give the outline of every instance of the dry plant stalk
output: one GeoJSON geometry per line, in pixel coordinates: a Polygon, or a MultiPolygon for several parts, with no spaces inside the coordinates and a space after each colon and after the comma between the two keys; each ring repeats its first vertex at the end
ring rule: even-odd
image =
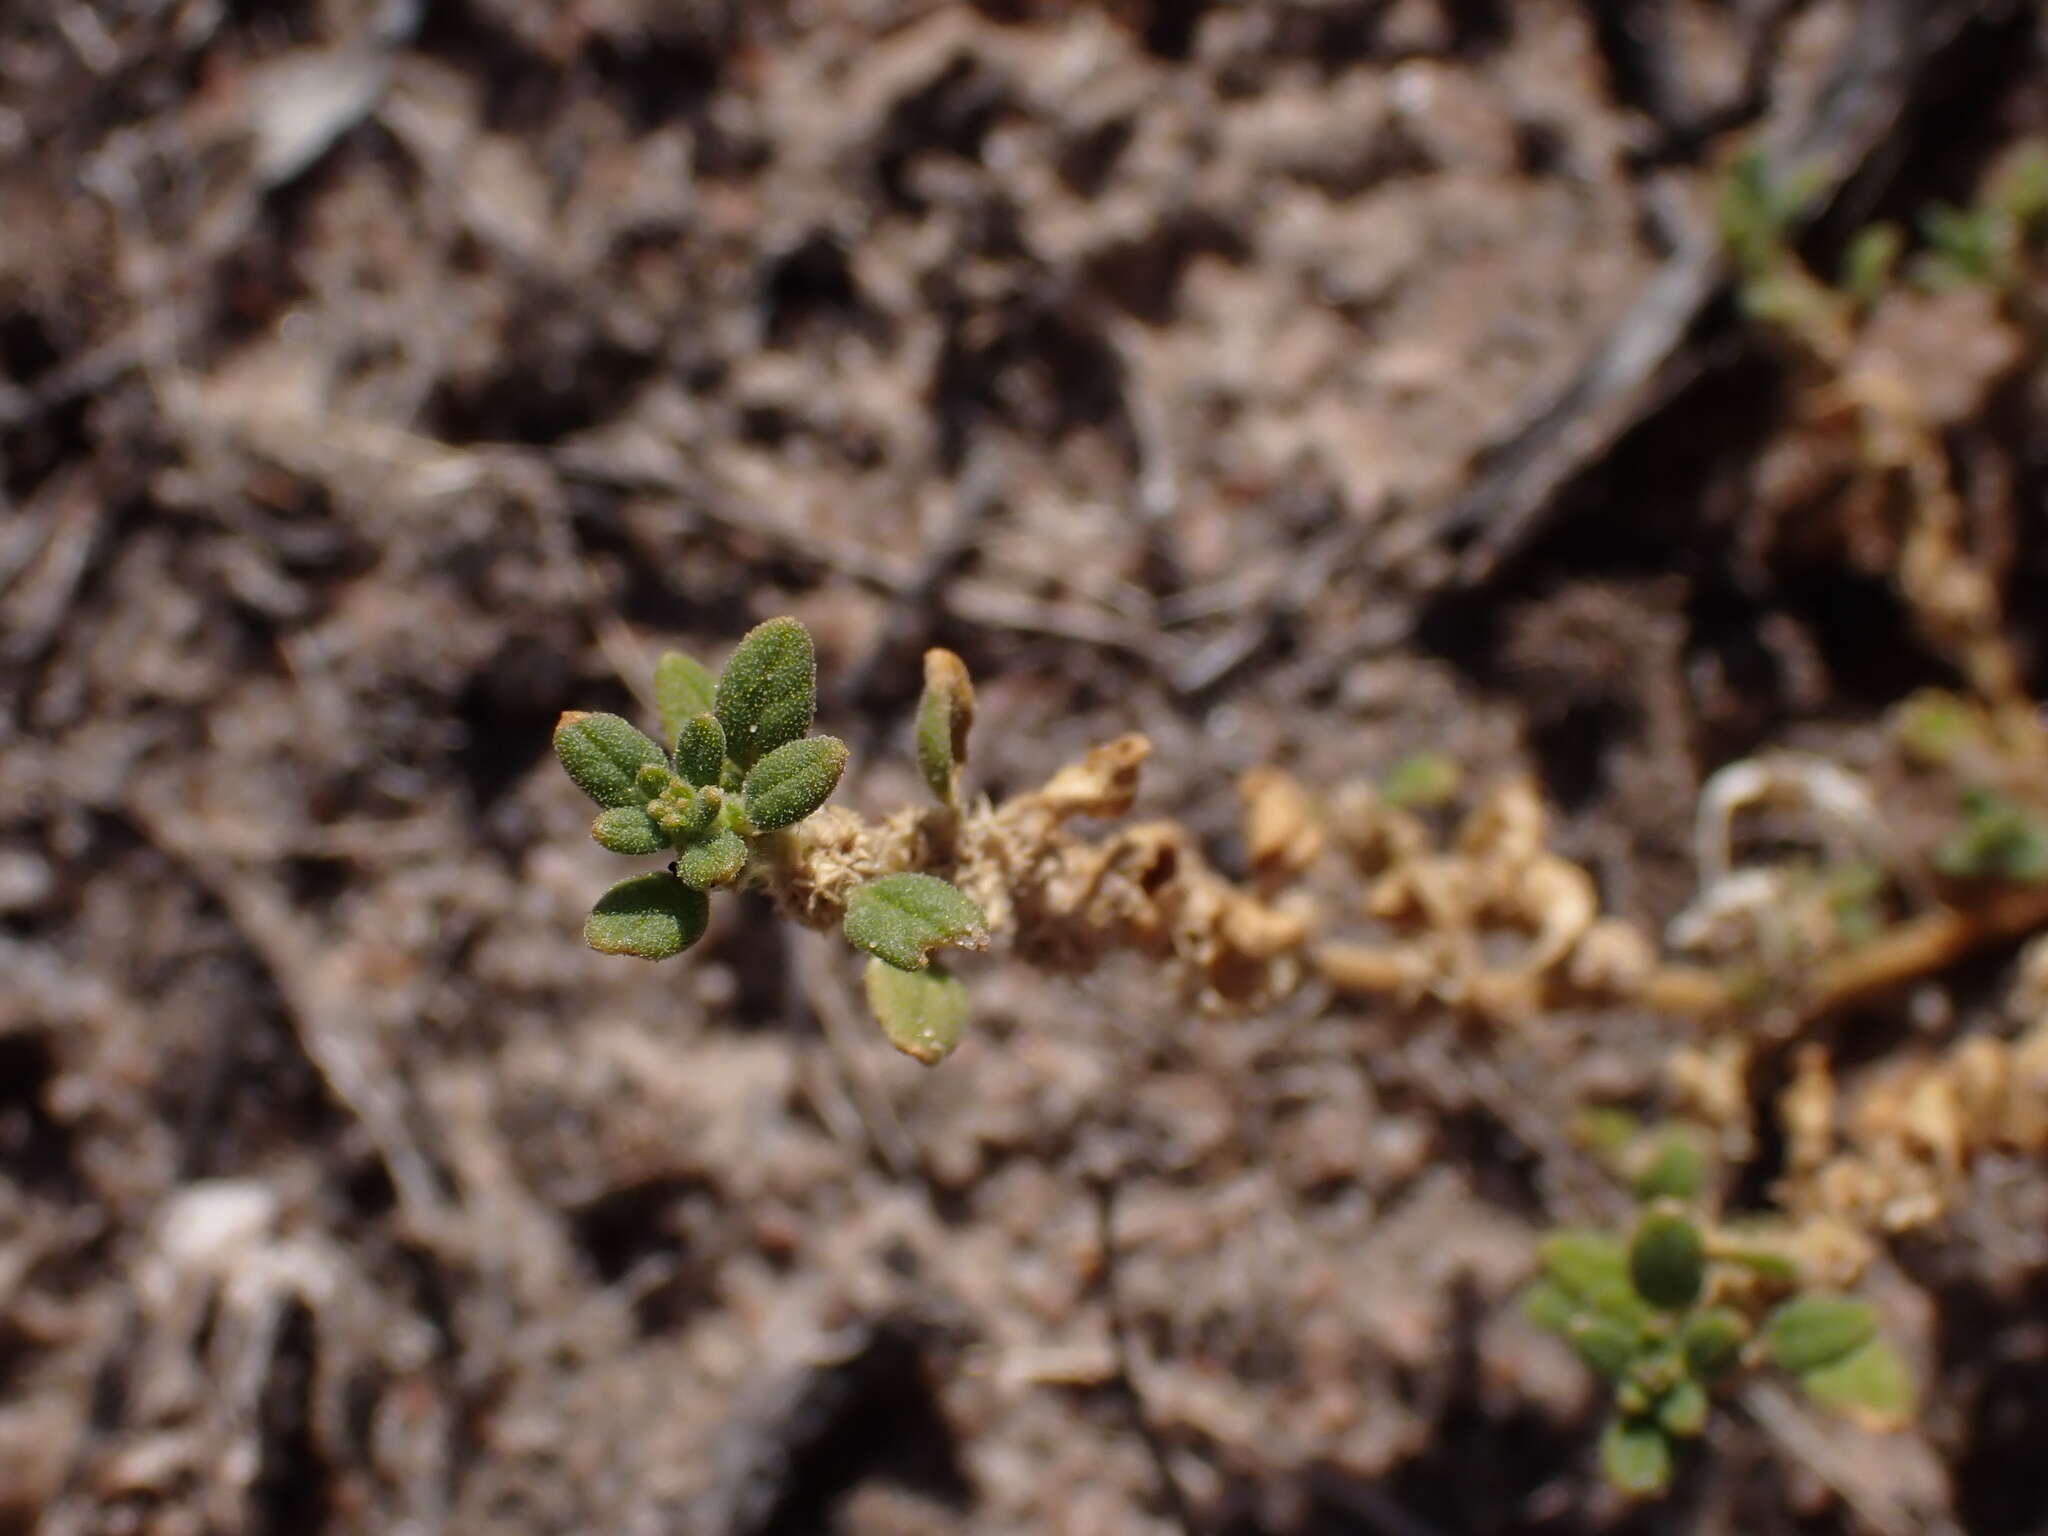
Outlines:
{"type": "Polygon", "coordinates": [[[1599,914],[1596,886],[1589,872],[1547,848],[1548,818],[1533,783],[1517,778],[1482,798],[1445,849],[1434,848],[1422,820],[1363,785],[1349,787],[1330,809],[1332,829],[1368,880],[1363,913],[1388,932],[1382,943],[1332,942],[1317,947],[1313,960],[1322,977],[1341,991],[1414,1003],[1424,998],[1504,1021],[1524,1020],[1564,996],[1630,996],[1645,987],[1656,968],[1654,952],[1636,928],[1599,914]]]}
{"type": "Polygon", "coordinates": [[[911,872],[939,875],[969,894],[986,914],[989,930],[1023,960],[1050,970],[1083,971],[1111,952],[1128,951],[1170,963],[1205,1004],[1243,1008],[1267,1006],[1291,992],[1299,979],[1298,955],[1311,930],[1306,910],[1272,905],[1235,886],[1208,865],[1189,830],[1173,821],[1142,822],[1093,839],[1072,827],[1074,820],[1127,815],[1137,793],[1140,769],[1152,749],[1143,735],[1129,734],[1096,747],[1038,789],[996,805],[984,800],[962,807],[909,808],[876,822],[843,807],[830,807],[777,838],[751,868],[747,880],[770,892],[785,915],[812,928],[839,924],[854,890],[883,875],[911,872]]]}

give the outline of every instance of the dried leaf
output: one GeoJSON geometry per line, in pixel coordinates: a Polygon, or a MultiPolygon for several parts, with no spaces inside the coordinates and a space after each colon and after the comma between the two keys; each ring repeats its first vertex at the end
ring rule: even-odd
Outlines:
{"type": "Polygon", "coordinates": [[[1244,806],[1243,828],[1246,853],[1253,870],[1274,880],[1297,876],[1317,861],[1328,839],[1313,802],[1297,780],[1279,769],[1262,766],[1247,771],[1239,778],[1238,791],[1244,806]]]}

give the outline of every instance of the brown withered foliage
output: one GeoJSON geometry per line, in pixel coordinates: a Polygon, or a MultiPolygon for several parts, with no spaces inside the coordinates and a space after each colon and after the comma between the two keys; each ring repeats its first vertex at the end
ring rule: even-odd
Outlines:
{"type": "Polygon", "coordinates": [[[1084,971],[1112,952],[1132,952],[1167,962],[1201,1003],[1242,1008],[1267,1005],[1294,989],[1311,924],[1301,907],[1269,904],[1226,879],[1205,860],[1190,830],[1173,821],[1140,822],[1092,839],[1072,823],[1127,815],[1137,795],[1140,769],[1152,748],[1142,735],[1128,734],[1098,746],[1037,789],[996,804],[983,799],[958,812],[946,807],[908,809],[876,822],[843,807],[829,807],[779,839],[753,875],[788,915],[811,927],[828,928],[842,919],[846,900],[859,884],[885,874],[915,870],[949,879],[981,904],[997,942],[1033,964],[1063,972],[1084,971]]]}

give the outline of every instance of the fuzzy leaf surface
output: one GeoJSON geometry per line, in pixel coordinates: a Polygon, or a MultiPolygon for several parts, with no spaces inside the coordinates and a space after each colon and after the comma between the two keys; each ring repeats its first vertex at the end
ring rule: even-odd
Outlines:
{"type": "Polygon", "coordinates": [[[725,734],[713,713],[705,710],[685,719],[676,738],[676,768],[687,782],[696,788],[717,784],[726,754],[725,734]]]}
{"type": "Polygon", "coordinates": [[[956,1048],[971,1015],[969,997],[964,983],[934,966],[922,971],[906,971],[877,958],[870,958],[865,968],[864,984],[869,1004],[886,1037],[895,1048],[928,1066],[938,1064],[956,1048]]]}
{"type": "Polygon", "coordinates": [[[804,736],[812,726],[816,703],[816,662],[812,640],[804,626],[792,617],[780,617],[757,626],[742,639],[716,683],[714,711],[726,737],[726,754],[744,771],[779,746],[804,736]]]}
{"type": "Polygon", "coordinates": [[[1607,1480],[1620,1491],[1640,1498],[1662,1493],[1672,1475],[1673,1453],[1668,1436],[1654,1423],[1617,1417],[1609,1421],[1600,1439],[1600,1461],[1607,1480]]]}
{"type": "Polygon", "coordinates": [[[676,877],[689,887],[701,891],[734,880],[745,866],[748,850],[745,841],[730,829],[721,829],[709,837],[682,850],[676,860],[676,877]]]}
{"type": "Polygon", "coordinates": [[[654,853],[665,845],[661,833],[644,809],[637,806],[618,806],[602,811],[592,824],[592,836],[603,848],[624,855],[644,855],[654,853]]]}
{"type": "Polygon", "coordinates": [[[919,873],[902,873],[878,878],[857,888],[846,903],[845,932],[850,943],[904,971],[924,970],[932,949],[948,944],[970,949],[985,948],[989,938],[984,914],[973,900],[943,879],[919,873]]]}
{"type": "Polygon", "coordinates": [[[1680,1439],[1696,1438],[1704,1431],[1710,1408],[1709,1400],[1703,1388],[1696,1382],[1688,1379],[1679,1381],[1659,1402],[1657,1408],[1658,1423],[1667,1434],[1680,1439]]]}
{"type": "Polygon", "coordinates": [[[708,898],[663,871],[635,877],[615,885],[601,897],[586,920],[585,941],[600,953],[629,955],[650,960],[664,959],[682,952],[702,936],[708,920],[708,898]]]}
{"type": "Polygon", "coordinates": [[[1767,1353],[1775,1365],[1799,1375],[1837,1363],[1877,1335],[1877,1315],[1869,1304],[1846,1297],[1815,1293],[1794,1298],[1774,1310],[1766,1324],[1764,1340],[1767,1353]]]}
{"type": "Polygon", "coordinates": [[[1629,1251],[1630,1279],[1637,1293],[1654,1306],[1669,1310],[1687,1307],[1699,1296],[1705,1273],[1704,1241],[1698,1226],[1683,1216],[1667,1212],[1652,1212],[1640,1222],[1629,1251]]]}
{"type": "Polygon", "coordinates": [[[653,764],[666,770],[669,761],[657,743],[622,718],[613,714],[572,711],[562,714],[553,734],[554,749],[572,781],[600,806],[609,808],[643,802],[646,797],[639,788],[640,769],[653,764]]]}
{"type": "Polygon", "coordinates": [[[1623,1321],[1639,1321],[1646,1311],[1629,1278],[1627,1250],[1619,1241],[1603,1232],[1564,1230],[1549,1234],[1538,1247],[1545,1275],[1582,1305],[1623,1321]]]}
{"type": "Polygon", "coordinates": [[[1697,1197],[1705,1185],[1708,1171],[1707,1158],[1698,1138],[1682,1130],[1670,1129],[1658,1136],[1635,1172],[1632,1184],[1638,1199],[1648,1201],[1664,1198],[1689,1201],[1697,1197]]]}
{"type": "Polygon", "coordinates": [[[724,805],[723,795],[714,785],[696,792],[690,797],[681,814],[680,832],[683,841],[694,841],[702,837],[717,819],[724,805]]]}
{"type": "Polygon", "coordinates": [[[1750,1331],[1742,1315],[1727,1307],[1709,1307],[1695,1312],[1686,1318],[1680,1333],[1680,1345],[1688,1371],[1703,1382],[1713,1382],[1736,1364],[1750,1331]]]}
{"type": "Polygon", "coordinates": [[[1628,1373],[1642,1351],[1642,1340],[1638,1330],[1611,1317],[1596,1313],[1583,1313],[1573,1319],[1567,1329],[1567,1336],[1583,1360],[1599,1374],[1611,1380],[1618,1380],[1628,1373]]]}
{"type": "Polygon", "coordinates": [[[1746,1246],[1739,1242],[1733,1244],[1717,1243],[1714,1253],[1716,1259],[1741,1267],[1763,1279],[1779,1285],[1795,1285],[1800,1277],[1797,1264],[1783,1253],[1767,1246],[1746,1246]]]}
{"type": "Polygon", "coordinates": [[[835,737],[817,736],[788,742],[764,756],[748,773],[743,785],[744,811],[755,828],[765,831],[789,826],[811,815],[823,805],[836,788],[849,756],[847,746],[835,737]]]}
{"type": "Polygon", "coordinates": [[[1902,1428],[1913,1416],[1916,1394],[1912,1376],[1903,1359],[1886,1339],[1874,1337],[1837,1361],[1801,1375],[1801,1385],[1817,1404],[1867,1429],[1886,1431],[1902,1428]]]}
{"type": "Polygon", "coordinates": [[[932,793],[944,806],[957,803],[959,771],[967,756],[967,740],[973,717],[973,690],[965,664],[952,651],[936,648],[927,651],[924,658],[925,682],[915,726],[915,742],[920,771],[932,793]]]}
{"type": "Polygon", "coordinates": [[[682,652],[668,651],[661,655],[655,668],[654,687],[663,741],[673,749],[685,722],[713,708],[715,681],[709,670],[700,662],[682,652]]]}
{"type": "Polygon", "coordinates": [[[1574,1318],[1579,1314],[1579,1302],[1559,1285],[1548,1279],[1538,1279],[1523,1292],[1521,1304],[1524,1314],[1530,1322],[1547,1331],[1562,1334],[1568,1331],[1574,1318]]]}

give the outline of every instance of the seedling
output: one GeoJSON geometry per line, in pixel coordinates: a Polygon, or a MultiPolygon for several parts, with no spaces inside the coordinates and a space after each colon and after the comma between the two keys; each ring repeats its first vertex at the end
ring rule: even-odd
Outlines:
{"type": "Polygon", "coordinates": [[[1995,880],[2013,884],[2040,884],[2048,881],[2048,824],[2004,794],[1986,788],[1970,788],[1960,795],[1963,825],[1934,849],[1933,861],[1937,871],[1955,878],[1995,880]]]}
{"type": "MultiPolygon", "coordinates": [[[[659,658],[654,679],[662,740],[658,742],[618,715],[567,711],[554,730],[554,747],[569,777],[601,808],[590,831],[601,847],[627,857],[671,854],[666,870],[635,875],[613,886],[595,905],[585,925],[586,941],[597,951],[658,961],[682,953],[706,932],[712,891],[747,884],[782,833],[818,812],[837,787],[849,755],[843,741],[810,733],[818,697],[812,637],[797,620],[785,617],[763,622],[744,637],[717,678],[691,657],[671,651],[659,658]]],[[[891,1042],[924,1062],[938,1061],[956,1045],[968,1014],[964,987],[931,965],[932,950],[946,946],[981,948],[989,942],[986,918],[972,899],[940,877],[897,872],[865,882],[847,899],[844,930],[850,943],[872,956],[867,986],[870,1002],[891,1042]]],[[[918,733],[920,766],[943,803],[954,806],[973,700],[964,667],[948,652],[933,652],[918,733]]]]}
{"type": "Polygon", "coordinates": [[[1714,1395],[1752,1369],[1771,1364],[1793,1376],[1814,1402],[1872,1428],[1896,1428],[1911,1416],[1915,1388],[1902,1358],[1878,1333],[1875,1311],[1861,1300],[1800,1288],[1797,1264],[1773,1247],[1714,1229],[1697,1209],[1706,1174],[1703,1149],[1693,1128],[1672,1126],[1642,1131],[1627,1117],[1605,1110],[1582,1118],[1579,1135],[1617,1169],[1628,1173],[1646,1207],[1625,1235],[1577,1229],[1552,1232],[1540,1245],[1541,1274],[1523,1298],[1530,1319],[1570,1341],[1587,1364],[1611,1385],[1611,1413],[1598,1447],[1604,1476],[1621,1491],[1640,1498],[1661,1494],[1670,1483],[1682,1445],[1704,1434],[1714,1395]]]}
{"type": "Polygon", "coordinates": [[[1445,753],[1426,750],[1410,754],[1396,762],[1380,781],[1380,793],[1386,803],[1397,808],[1416,810],[1434,809],[1448,805],[1455,799],[1463,783],[1463,771],[1457,760],[1445,753]]]}

